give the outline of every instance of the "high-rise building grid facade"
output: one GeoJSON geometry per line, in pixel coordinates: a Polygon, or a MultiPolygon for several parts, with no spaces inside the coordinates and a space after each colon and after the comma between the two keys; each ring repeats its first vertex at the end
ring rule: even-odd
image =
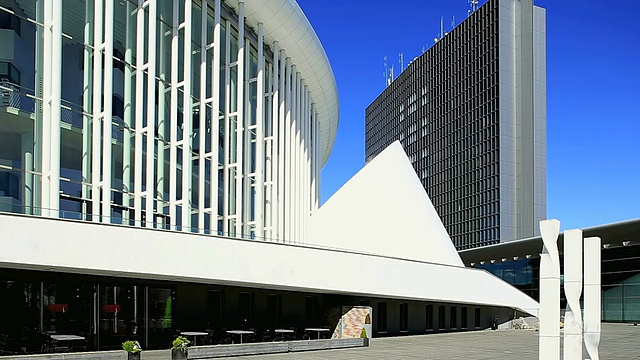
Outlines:
{"type": "Polygon", "coordinates": [[[367,162],[394,141],[400,140],[457,248],[464,249],[538,235],[537,222],[546,217],[546,123],[545,10],[533,5],[532,1],[489,0],[406,68],[366,110],[365,141],[365,154],[367,162]]]}

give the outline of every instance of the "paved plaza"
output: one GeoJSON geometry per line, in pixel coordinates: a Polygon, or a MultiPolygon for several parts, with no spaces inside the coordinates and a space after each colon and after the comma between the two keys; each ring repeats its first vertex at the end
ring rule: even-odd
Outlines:
{"type": "MultiPolygon", "coordinates": [[[[444,360],[463,359],[483,360],[488,359],[499,359],[538,360],[538,332],[527,330],[515,330],[493,331],[488,330],[472,332],[384,338],[372,339],[371,346],[367,348],[290,353],[286,354],[263,355],[227,358],[238,360],[271,360],[275,359],[316,360],[326,359],[337,360],[379,359],[383,360],[414,359],[444,360]]],[[[635,326],[628,324],[607,324],[602,324],[602,335],[600,349],[601,359],[609,360],[624,359],[640,359],[640,326],[635,326]]]]}
{"type": "MultiPolygon", "coordinates": [[[[538,333],[530,330],[506,330],[494,331],[486,330],[470,332],[382,338],[372,339],[370,347],[338,350],[329,350],[267,355],[239,356],[219,359],[240,360],[272,360],[276,359],[291,360],[368,360],[372,359],[387,360],[412,359],[437,360],[471,359],[478,360],[538,360],[538,333]]],[[[600,356],[602,360],[640,359],[640,327],[629,324],[603,324],[600,348],[600,356]]],[[[169,350],[143,351],[141,360],[170,360],[169,350]]],[[[46,358],[46,355],[41,355],[37,358],[46,358]]]]}

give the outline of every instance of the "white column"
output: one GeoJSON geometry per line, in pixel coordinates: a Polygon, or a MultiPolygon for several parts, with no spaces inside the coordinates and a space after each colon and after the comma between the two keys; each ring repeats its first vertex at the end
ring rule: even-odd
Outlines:
{"type": "Polygon", "coordinates": [[[199,169],[198,176],[198,232],[201,233],[205,232],[205,177],[205,158],[206,148],[205,137],[207,136],[206,127],[206,99],[207,91],[206,87],[207,73],[206,59],[207,49],[207,7],[208,0],[201,0],[201,46],[199,50],[201,55],[200,60],[200,93],[199,104],[199,150],[198,165],[199,169]]]}
{"type": "Polygon", "coordinates": [[[303,192],[304,200],[304,227],[303,239],[306,244],[308,237],[308,228],[311,204],[311,182],[310,178],[311,164],[310,158],[311,154],[310,143],[311,145],[310,136],[311,125],[310,112],[310,95],[308,86],[305,86],[304,91],[305,96],[304,121],[305,126],[304,141],[305,144],[304,149],[304,159],[305,163],[304,178],[304,194],[303,192]]]}
{"type": "MultiPolygon", "coordinates": [[[[171,79],[167,77],[171,64],[171,59],[166,57],[165,53],[167,49],[165,37],[167,36],[163,30],[157,39],[157,51],[159,60],[158,69],[159,73],[156,75],[163,81],[158,81],[157,120],[157,137],[163,141],[156,141],[158,145],[157,162],[157,181],[155,185],[156,192],[156,196],[159,200],[156,207],[157,213],[165,214],[165,207],[167,203],[164,200],[165,183],[167,180],[165,177],[165,169],[166,161],[165,148],[171,144],[168,141],[169,137],[166,131],[166,124],[170,121],[171,115],[167,116],[165,109],[167,104],[166,98],[167,90],[167,86],[164,82],[171,83],[171,79]]],[[[166,217],[162,217],[161,219],[157,219],[157,227],[166,229],[169,224],[166,217]]],[[[159,13],[160,20],[165,22],[172,23],[172,18],[165,18],[159,13]]],[[[169,168],[176,167],[169,164],[169,168]]],[[[169,85],[169,93],[172,91],[169,85]]]]}
{"type": "Polygon", "coordinates": [[[265,172],[263,167],[265,155],[264,150],[265,145],[264,138],[264,107],[265,93],[264,70],[264,31],[263,22],[258,23],[258,58],[257,79],[256,130],[256,147],[255,160],[256,164],[255,171],[255,187],[256,191],[255,198],[255,207],[254,211],[255,217],[255,230],[256,236],[260,239],[264,239],[265,234],[264,229],[264,213],[263,213],[265,198],[264,193],[265,179],[265,172]]]}
{"type": "Polygon", "coordinates": [[[285,201],[285,181],[286,177],[285,172],[286,161],[289,159],[286,156],[286,144],[288,140],[287,134],[288,123],[286,117],[286,105],[285,100],[288,96],[288,86],[286,80],[290,72],[289,63],[286,57],[285,50],[280,50],[280,65],[279,98],[278,135],[279,139],[278,146],[278,201],[278,212],[277,216],[278,224],[277,238],[281,241],[285,242],[285,201]]]}
{"type": "Polygon", "coordinates": [[[312,145],[312,153],[311,157],[312,163],[312,177],[311,181],[312,201],[312,212],[318,209],[318,194],[317,190],[318,180],[318,156],[317,145],[318,141],[317,134],[317,123],[315,115],[315,108],[314,104],[310,104],[310,119],[312,126],[311,140],[313,144],[312,145]]]}
{"type": "Polygon", "coordinates": [[[245,79],[245,57],[244,6],[244,2],[239,2],[238,7],[238,46],[237,69],[237,130],[236,134],[237,138],[236,177],[236,214],[235,233],[236,237],[244,237],[244,233],[246,216],[244,216],[245,210],[243,202],[243,195],[246,190],[244,184],[244,172],[245,170],[243,153],[246,145],[244,141],[245,133],[244,119],[245,105],[244,89],[245,79]]]}
{"type": "Polygon", "coordinates": [[[280,160],[280,154],[278,149],[278,145],[281,140],[279,134],[279,101],[279,68],[280,66],[279,61],[280,53],[279,44],[276,40],[273,45],[273,79],[272,116],[272,142],[271,163],[272,167],[271,174],[271,201],[270,205],[271,209],[270,230],[268,236],[269,239],[278,239],[278,210],[279,206],[278,193],[278,185],[280,181],[278,173],[278,168],[280,160]]]}
{"type": "Polygon", "coordinates": [[[172,38],[171,45],[171,80],[170,129],[170,162],[171,166],[169,172],[169,205],[170,229],[176,230],[177,220],[177,165],[178,161],[177,157],[178,135],[177,120],[178,122],[178,91],[177,87],[178,83],[178,56],[179,44],[178,40],[179,12],[179,0],[173,0],[172,38]]]}
{"type": "MultiPolygon", "coordinates": [[[[87,19],[84,29],[83,66],[83,107],[82,150],[82,179],[83,183],[91,183],[91,126],[93,118],[87,114],[92,114],[92,110],[91,106],[93,70],[92,67],[91,49],[88,45],[92,45],[93,41],[91,37],[93,18],[93,6],[91,2],[85,3],[85,19],[87,19]]],[[[82,199],[88,199],[91,188],[91,186],[82,184],[82,199]]],[[[83,201],[82,210],[83,214],[82,218],[87,221],[89,210],[86,205],[86,201],[83,201]]],[[[125,68],[125,85],[127,79],[126,72],[129,68],[125,68]]],[[[125,87],[125,103],[127,98],[126,95],[126,84],[125,87]]],[[[129,17],[127,17],[127,29],[128,27],[129,17]]],[[[127,110],[125,106],[125,115],[127,110]]],[[[126,6],[129,7],[129,2],[126,6]]]]}
{"type": "Polygon", "coordinates": [[[41,173],[41,197],[40,204],[43,216],[52,216],[49,211],[50,207],[50,175],[51,159],[50,155],[51,141],[50,135],[52,111],[50,99],[51,95],[52,72],[51,63],[46,57],[52,53],[52,29],[53,5],[51,1],[43,3],[43,15],[42,19],[43,23],[42,46],[42,58],[43,58],[41,70],[42,78],[42,127],[40,132],[41,140],[40,153],[41,173]]]}
{"type": "Polygon", "coordinates": [[[301,214],[300,180],[301,176],[301,142],[301,97],[302,81],[300,72],[295,72],[296,79],[295,84],[294,114],[294,126],[295,134],[294,143],[293,174],[292,179],[294,198],[293,241],[299,244],[300,240],[301,214]]]}
{"type": "Polygon", "coordinates": [[[21,134],[21,152],[23,164],[23,170],[21,184],[21,195],[23,208],[21,213],[28,214],[33,214],[33,177],[34,131],[29,131],[21,134]]]}
{"type": "Polygon", "coordinates": [[[539,336],[539,360],[560,360],[560,329],[559,325],[560,319],[560,268],[557,242],[560,226],[560,221],[553,219],[551,220],[545,220],[540,222],[540,230],[543,242],[543,248],[540,257],[540,296],[539,321],[540,325],[539,336]]]}
{"type": "MultiPolygon", "coordinates": [[[[48,118],[50,110],[45,103],[47,90],[45,85],[49,82],[48,77],[51,72],[50,66],[52,62],[44,60],[44,54],[48,54],[47,50],[51,51],[51,44],[45,44],[45,38],[50,36],[49,28],[44,27],[36,27],[35,50],[35,63],[34,74],[37,83],[42,83],[43,86],[36,86],[35,91],[36,97],[44,100],[35,102],[34,127],[34,139],[33,159],[34,171],[40,172],[41,176],[34,175],[33,192],[34,209],[33,210],[35,215],[49,216],[46,210],[45,202],[49,204],[48,191],[45,199],[44,188],[49,186],[46,182],[46,175],[47,171],[45,157],[49,152],[45,150],[44,143],[47,132],[43,131],[48,127],[48,118]]],[[[36,20],[42,24],[48,24],[50,15],[49,10],[45,10],[51,4],[43,4],[36,9],[36,20]]]]}
{"type": "Polygon", "coordinates": [[[93,113],[92,136],[92,220],[96,222],[101,222],[101,185],[100,170],[102,167],[102,149],[101,122],[104,121],[102,109],[103,95],[103,86],[102,82],[103,76],[103,58],[102,54],[103,46],[102,30],[103,26],[103,1],[94,2],[94,52],[93,75],[93,113]]]}
{"type": "Polygon", "coordinates": [[[224,138],[224,149],[225,153],[223,157],[224,164],[223,177],[223,235],[228,237],[232,230],[229,226],[230,196],[230,183],[236,181],[230,175],[230,154],[231,156],[230,142],[231,136],[236,136],[236,134],[232,134],[230,128],[231,121],[229,116],[230,106],[230,48],[231,30],[230,23],[227,19],[226,24],[226,31],[225,43],[224,45],[226,50],[225,54],[225,77],[224,81],[225,87],[224,121],[225,125],[224,127],[225,131],[224,138]]]}
{"type": "Polygon", "coordinates": [[[113,44],[114,0],[105,0],[104,19],[105,34],[104,41],[104,53],[105,61],[103,65],[104,71],[104,86],[103,101],[104,105],[103,114],[103,129],[102,172],[103,176],[102,183],[102,221],[111,223],[111,194],[112,162],[112,111],[113,89],[113,44]]]}
{"type": "Polygon", "coordinates": [[[565,312],[563,358],[565,360],[582,360],[582,319],[580,299],[582,292],[582,258],[583,260],[582,245],[583,239],[581,230],[567,230],[564,235],[564,286],[567,303],[567,307],[565,312]]]}
{"type": "Polygon", "coordinates": [[[292,85],[291,108],[292,115],[291,132],[291,161],[289,165],[291,168],[291,175],[289,179],[290,183],[291,204],[290,229],[291,234],[289,238],[289,242],[299,242],[299,236],[298,232],[299,220],[298,172],[299,168],[299,88],[300,74],[297,70],[297,65],[292,65],[292,85]]]}
{"type": "Polygon", "coordinates": [[[304,90],[305,86],[305,81],[301,78],[299,85],[299,119],[298,134],[299,132],[298,157],[298,188],[297,193],[299,198],[298,205],[299,203],[298,217],[299,221],[298,232],[298,242],[303,243],[304,241],[304,232],[306,219],[305,216],[305,203],[304,188],[305,180],[304,175],[306,166],[305,165],[305,151],[304,153],[305,143],[304,137],[305,129],[305,121],[306,119],[304,113],[306,103],[304,90]]]}
{"type": "Polygon", "coordinates": [[[584,238],[584,343],[586,351],[586,359],[593,360],[599,360],[599,348],[601,329],[601,313],[602,309],[601,304],[602,299],[601,284],[601,239],[597,237],[584,238]]]}
{"type": "Polygon", "coordinates": [[[50,178],[51,182],[50,189],[50,201],[49,206],[52,210],[51,217],[59,217],[59,200],[60,178],[60,122],[61,112],[62,72],[62,4],[59,2],[54,2],[53,7],[51,33],[52,31],[52,47],[51,68],[52,73],[51,80],[51,126],[50,173],[50,178]]]}
{"type": "Polygon", "coordinates": [[[146,115],[147,123],[145,132],[147,136],[147,140],[145,152],[146,158],[146,192],[145,215],[146,227],[155,227],[154,220],[154,199],[156,198],[155,167],[156,160],[155,157],[155,130],[156,122],[155,118],[156,106],[155,94],[156,74],[156,46],[157,42],[156,35],[157,11],[157,1],[149,1],[149,22],[147,31],[148,37],[148,44],[147,69],[148,73],[147,80],[147,95],[143,102],[147,107],[146,115]]]}
{"type": "Polygon", "coordinates": [[[221,29],[220,4],[222,0],[214,0],[214,45],[212,69],[212,79],[211,83],[212,89],[212,108],[211,131],[211,172],[210,176],[211,217],[211,225],[212,233],[216,234],[223,229],[218,229],[218,216],[223,214],[218,214],[218,200],[219,196],[218,192],[219,152],[219,137],[220,93],[220,79],[221,49],[226,45],[221,43],[221,29]]]}
{"type": "Polygon", "coordinates": [[[321,140],[319,128],[319,122],[317,112],[314,106],[313,117],[314,115],[315,133],[315,139],[314,143],[316,156],[315,159],[316,166],[315,167],[315,174],[316,184],[315,188],[316,194],[315,210],[319,209],[321,201],[321,172],[322,168],[321,163],[322,161],[321,156],[321,147],[320,142],[321,140]]]}
{"type": "Polygon", "coordinates": [[[143,78],[144,52],[145,48],[144,43],[144,36],[145,32],[144,23],[144,19],[143,0],[138,0],[138,8],[136,20],[137,27],[136,28],[136,66],[135,117],[134,161],[134,220],[136,226],[144,226],[141,221],[142,217],[142,141],[143,117],[143,109],[142,104],[144,104],[143,78]]]}
{"type": "MultiPolygon", "coordinates": [[[[133,53],[132,48],[136,41],[132,27],[130,15],[126,16],[125,29],[126,34],[125,45],[125,51],[124,58],[125,62],[124,71],[124,104],[123,119],[124,125],[123,134],[122,157],[122,164],[123,172],[122,176],[123,186],[123,193],[122,202],[124,207],[128,209],[130,206],[130,194],[134,190],[130,187],[132,178],[131,167],[132,169],[131,154],[131,144],[132,129],[134,128],[133,117],[133,83],[132,78],[134,74],[130,65],[133,63],[133,53]]],[[[126,225],[131,225],[129,211],[123,213],[123,220],[126,225]]],[[[128,0],[125,5],[126,13],[131,14],[132,10],[132,5],[128,0]]],[[[87,2],[88,8],[91,2],[87,2]]]]}
{"type": "Polygon", "coordinates": [[[183,62],[184,66],[183,87],[183,139],[182,184],[182,231],[191,232],[191,196],[192,186],[191,182],[192,178],[192,155],[191,151],[192,127],[193,114],[191,92],[191,74],[192,70],[191,61],[192,53],[191,55],[192,35],[191,27],[192,21],[192,0],[184,0],[184,45],[183,62]]]}
{"type": "Polygon", "coordinates": [[[291,187],[292,153],[292,112],[291,108],[292,98],[292,90],[293,78],[291,62],[290,58],[287,58],[286,81],[286,93],[285,108],[286,118],[285,122],[286,130],[285,138],[286,144],[284,169],[285,167],[284,190],[284,234],[283,239],[285,243],[291,241],[291,216],[292,210],[291,187]]]}

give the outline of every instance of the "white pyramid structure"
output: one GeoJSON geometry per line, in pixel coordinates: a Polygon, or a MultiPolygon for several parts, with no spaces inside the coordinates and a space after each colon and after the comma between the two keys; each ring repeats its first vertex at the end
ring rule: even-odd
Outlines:
{"type": "Polygon", "coordinates": [[[464,266],[447,232],[400,143],[397,140],[366,165],[329,199],[311,218],[308,236],[309,244],[434,263],[458,266],[464,266]]]}

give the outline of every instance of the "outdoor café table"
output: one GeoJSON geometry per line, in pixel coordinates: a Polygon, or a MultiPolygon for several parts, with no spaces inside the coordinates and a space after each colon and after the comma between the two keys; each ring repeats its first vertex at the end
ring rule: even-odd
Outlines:
{"type": "Polygon", "coordinates": [[[53,340],[58,342],[62,342],[66,341],[69,342],[69,349],[73,349],[73,341],[81,341],[85,340],[85,337],[74,335],[67,335],[49,334],[49,337],[53,340]]]}
{"type": "MultiPolygon", "coordinates": [[[[294,333],[294,330],[288,329],[275,329],[274,332],[278,334],[289,334],[294,333]]],[[[284,342],[284,337],[282,339],[284,342]]]]}
{"type": "Polygon", "coordinates": [[[181,335],[188,336],[193,336],[194,340],[194,344],[192,345],[196,346],[197,344],[197,336],[205,336],[209,334],[206,332],[188,331],[184,332],[181,332],[181,335]]]}
{"type": "Polygon", "coordinates": [[[240,335],[240,342],[242,345],[242,335],[247,334],[254,334],[254,332],[253,331],[243,330],[228,330],[227,333],[232,334],[240,335]]]}
{"type": "Polygon", "coordinates": [[[329,332],[330,330],[331,329],[321,328],[305,328],[306,331],[313,331],[317,332],[317,339],[320,339],[320,333],[323,332],[329,332]]]}

